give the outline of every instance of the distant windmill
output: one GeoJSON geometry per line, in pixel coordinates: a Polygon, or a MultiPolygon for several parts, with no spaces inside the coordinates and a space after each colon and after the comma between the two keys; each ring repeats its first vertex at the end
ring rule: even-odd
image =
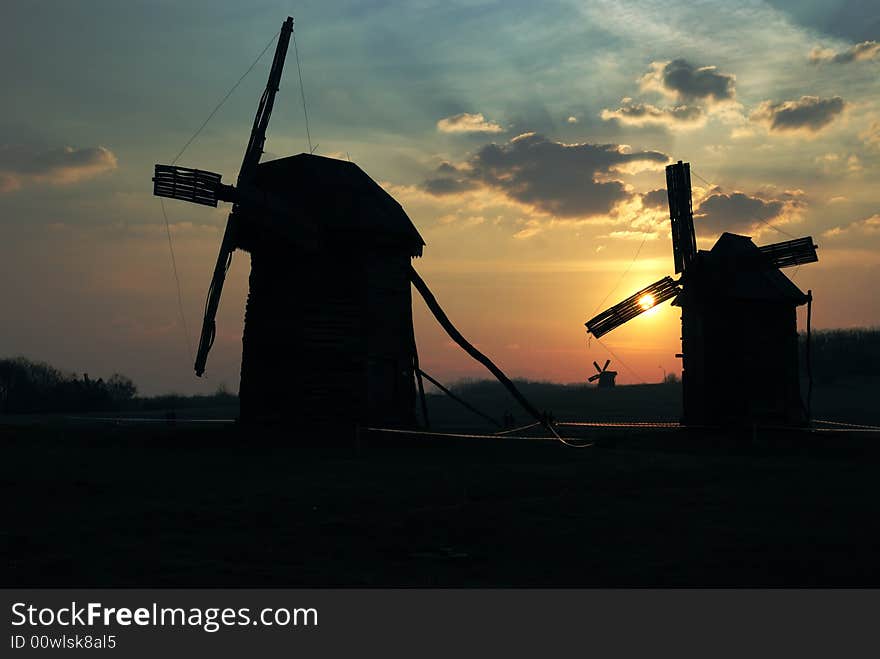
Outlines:
{"type": "Polygon", "coordinates": [[[589,377],[587,381],[591,383],[598,380],[597,387],[600,388],[610,388],[615,386],[615,379],[618,373],[615,371],[608,371],[607,369],[611,361],[609,358],[601,368],[597,362],[593,360],[593,364],[597,372],[597,373],[589,377]]]}
{"type": "Polygon", "coordinates": [[[799,390],[796,307],[811,302],[811,295],[802,293],[779,269],[818,261],[812,236],[759,247],[748,237],[724,232],[710,251],[697,251],[693,220],[689,164],[680,161],[666,168],[675,273],[681,275],[677,281],[667,276],[590,319],[585,326],[594,337],[600,337],[668,299],[682,308],[682,342],[683,422],[714,425],[765,422],[800,424],[806,417],[799,390]]]}

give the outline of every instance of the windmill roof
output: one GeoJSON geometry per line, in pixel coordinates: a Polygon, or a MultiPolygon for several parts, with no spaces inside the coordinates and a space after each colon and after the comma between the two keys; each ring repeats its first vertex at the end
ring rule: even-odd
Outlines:
{"type": "Polygon", "coordinates": [[[727,233],[723,233],[710,251],[700,251],[692,267],[688,271],[683,291],[674,302],[715,300],[719,298],[791,303],[797,305],[806,303],[807,297],[779,268],[767,267],[766,260],[750,237],[727,233]]]}
{"type": "Polygon", "coordinates": [[[303,153],[262,163],[258,166],[254,181],[255,185],[290,200],[292,206],[316,223],[320,228],[336,238],[353,240],[375,244],[394,244],[407,248],[412,256],[421,256],[424,241],[401,205],[357,165],[349,161],[303,153]]]}

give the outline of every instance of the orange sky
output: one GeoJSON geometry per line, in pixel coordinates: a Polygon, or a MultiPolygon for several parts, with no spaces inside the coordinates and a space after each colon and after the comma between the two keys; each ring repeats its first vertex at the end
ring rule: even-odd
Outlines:
{"type": "MultiPolygon", "coordinates": [[[[692,162],[699,246],[707,250],[723,230],[751,234],[759,245],[808,234],[820,245],[819,262],[788,273],[803,290],[813,289],[816,328],[880,325],[880,212],[875,183],[880,172],[880,108],[877,104],[880,49],[857,20],[832,22],[792,1],[663,5],[641,0],[626,3],[504,3],[487,7],[455,2],[385,5],[365,14],[357,5],[306,4],[295,19],[316,154],[354,160],[402,204],[428,244],[415,265],[461,332],[512,376],[579,383],[610,355],[620,383],[652,382],[679,370],[678,310],[667,304],[590,343],[582,324],[595,313],[673,271],[662,167],[672,159],[692,162]]],[[[249,257],[237,253],[222,299],[216,341],[204,380],[195,378],[189,352],[197,341],[204,299],[228,211],[167,202],[191,349],[178,310],[164,223],[150,183],[154,162],[169,162],[264,46],[283,18],[274,2],[251,2],[246,16],[231,3],[179,3],[160,13],[147,7],[84,2],[58,4],[54,21],[46,24],[36,3],[11,3],[5,47],[29,68],[7,72],[5,104],[0,117],[0,272],[4,301],[0,355],[26,355],[78,373],[129,375],[146,394],[237,389],[249,257]]],[[[269,66],[264,57],[190,146],[179,164],[223,172],[225,182],[234,180],[269,66]]],[[[442,382],[488,375],[452,344],[416,298],[413,311],[423,367],[442,382]]],[[[266,160],[307,150],[298,78],[289,59],[268,132],[266,160]]]]}

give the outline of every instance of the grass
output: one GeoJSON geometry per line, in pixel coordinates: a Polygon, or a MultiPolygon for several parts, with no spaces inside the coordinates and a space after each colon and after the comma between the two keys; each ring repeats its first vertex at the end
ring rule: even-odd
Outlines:
{"type": "Polygon", "coordinates": [[[879,586],[876,558],[880,526],[880,485],[877,451],[864,435],[859,443],[834,440],[776,442],[774,435],[751,439],[643,433],[603,435],[594,449],[572,449],[553,443],[488,440],[409,439],[391,442],[371,436],[359,450],[345,439],[287,430],[270,439],[227,428],[58,423],[0,427],[3,455],[0,476],[8,510],[2,532],[6,556],[3,586],[879,586]]]}

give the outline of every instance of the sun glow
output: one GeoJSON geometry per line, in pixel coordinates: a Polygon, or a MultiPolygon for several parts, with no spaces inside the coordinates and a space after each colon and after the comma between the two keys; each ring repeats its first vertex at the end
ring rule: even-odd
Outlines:
{"type": "Polygon", "coordinates": [[[652,308],[655,304],[655,299],[651,294],[647,294],[638,299],[638,304],[643,310],[647,310],[652,308]]]}

